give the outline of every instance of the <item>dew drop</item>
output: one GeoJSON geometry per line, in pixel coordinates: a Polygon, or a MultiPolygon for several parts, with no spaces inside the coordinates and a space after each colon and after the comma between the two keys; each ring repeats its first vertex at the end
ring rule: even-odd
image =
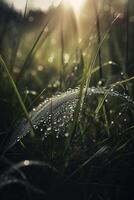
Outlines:
{"type": "Polygon", "coordinates": [[[110,110],[110,114],[114,113],[113,112],[113,110],[110,110]]]}
{"type": "Polygon", "coordinates": [[[105,103],[109,102],[108,101],[108,99],[105,99],[105,103]]]}
{"type": "Polygon", "coordinates": [[[49,127],[48,126],[47,131],[51,131],[51,129],[53,128],[49,127]]]}
{"type": "Polygon", "coordinates": [[[59,135],[56,135],[56,139],[59,139],[59,135]]]}
{"type": "Polygon", "coordinates": [[[31,163],[30,162],[29,160],[25,160],[24,163],[25,166],[27,166],[31,163]]]}
{"type": "Polygon", "coordinates": [[[114,121],[111,121],[111,125],[114,125],[114,121]]]}
{"type": "Polygon", "coordinates": [[[43,132],[43,128],[41,128],[40,131],[43,132]]]}
{"type": "Polygon", "coordinates": [[[17,142],[21,141],[20,140],[20,137],[17,137],[17,142]]]}
{"type": "Polygon", "coordinates": [[[121,72],[121,76],[125,75],[123,74],[125,73],[121,72]]]}
{"type": "Polygon", "coordinates": [[[69,133],[65,133],[65,136],[66,138],[69,137],[69,133]]]}

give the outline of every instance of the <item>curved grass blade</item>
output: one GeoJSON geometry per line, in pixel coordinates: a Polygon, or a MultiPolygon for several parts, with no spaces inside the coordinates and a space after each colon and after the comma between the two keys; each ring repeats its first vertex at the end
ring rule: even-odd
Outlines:
{"type": "MultiPolygon", "coordinates": [[[[106,62],[102,64],[102,68],[107,67],[111,66],[109,65],[116,67],[120,66],[116,63],[112,61],[107,61],[109,62],[106,62]]],[[[92,75],[93,74],[98,71],[99,71],[100,67],[101,66],[99,66],[95,67],[92,71],[92,75]]]]}
{"type": "Polygon", "coordinates": [[[0,189],[8,185],[15,184],[20,184],[26,187],[26,189],[30,189],[35,192],[43,195],[45,195],[47,194],[43,191],[37,188],[31,184],[27,181],[21,180],[17,178],[13,177],[12,178],[6,177],[5,176],[5,180],[1,179],[3,180],[0,180],[0,189]]]}
{"type": "Polygon", "coordinates": [[[8,170],[4,173],[8,175],[11,174],[16,171],[20,170],[22,168],[32,166],[45,167],[46,169],[46,167],[50,169],[54,172],[58,174],[59,174],[59,172],[56,168],[52,166],[48,163],[43,161],[29,160],[25,160],[20,162],[16,164],[15,164],[8,169],[8,170]]]}
{"type": "Polygon", "coordinates": [[[26,118],[29,123],[31,131],[30,134],[31,132],[31,136],[34,136],[35,135],[33,126],[31,121],[29,117],[29,115],[25,106],[19,92],[15,83],[8,69],[8,68],[1,55],[0,56],[0,62],[7,75],[12,87],[17,98],[19,103],[26,118]]]}

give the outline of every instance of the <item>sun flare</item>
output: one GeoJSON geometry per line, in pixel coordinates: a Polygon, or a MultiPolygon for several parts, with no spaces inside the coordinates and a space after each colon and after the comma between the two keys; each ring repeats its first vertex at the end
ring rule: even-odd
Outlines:
{"type": "Polygon", "coordinates": [[[63,2],[65,6],[70,6],[76,11],[74,12],[79,12],[84,2],[84,0],[64,0],[63,2]]]}

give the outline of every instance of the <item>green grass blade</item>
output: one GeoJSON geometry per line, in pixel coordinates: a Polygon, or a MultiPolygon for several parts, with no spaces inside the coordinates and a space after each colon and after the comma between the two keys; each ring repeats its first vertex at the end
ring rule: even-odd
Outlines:
{"type": "Polygon", "coordinates": [[[113,25],[119,17],[121,15],[118,14],[112,22],[111,24],[107,30],[102,38],[102,40],[101,40],[96,52],[95,56],[94,57],[91,62],[91,64],[90,64],[87,78],[86,83],[86,91],[89,86],[91,78],[92,72],[92,70],[95,64],[97,57],[99,53],[100,48],[101,48],[103,43],[105,40],[105,39],[109,33],[113,25]]]}
{"type": "Polygon", "coordinates": [[[98,114],[100,110],[104,104],[106,97],[107,99],[108,93],[107,91],[104,96],[101,98],[99,103],[95,111],[95,115],[99,115],[98,114]]]}
{"type": "Polygon", "coordinates": [[[26,2],[24,12],[24,18],[26,18],[28,7],[29,0],[26,0],[26,2]]]}
{"type": "MultiPolygon", "coordinates": [[[[96,21],[96,28],[97,32],[98,44],[100,44],[101,40],[101,36],[100,23],[98,9],[98,7],[95,0],[93,0],[93,4],[95,13],[96,21]]],[[[102,55],[101,51],[101,47],[100,46],[98,53],[99,65],[99,69],[100,79],[101,81],[103,77],[102,64],[102,58],[100,57],[102,57],[101,53],[102,55]]]]}
{"type": "Polygon", "coordinates": [[[7,75],[13,89],[17,98],[22,109],[27,120],[28,120],[31,130],[31,136],[32,136],[36,135],[34,133],[34,129],[31,121],[29,117],[29,115],[25,106],[19,92],[15,83],[8,69],[8,68],[1,55],[0,56],[0,62],[7,75]]]}
{"type": "Polygon", "coordinates": [[[119,81],[115,83],[110,85],[112,87],[110,88],[115,87],[122,84],[127,83],[134,80],[134,76],[131,77],[121,81],[119,81]]]}

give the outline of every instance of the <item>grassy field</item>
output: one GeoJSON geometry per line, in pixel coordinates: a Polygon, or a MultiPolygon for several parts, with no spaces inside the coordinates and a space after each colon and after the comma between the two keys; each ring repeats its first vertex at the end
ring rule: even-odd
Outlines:
{"type": "Polygon", "coordinates": [[[6,200],[10,199],[17,200],[71,199],[90,200],[133,200],[134,196],[133,192],[134,188],[134,138],[133,134],[134,128],[134,66],[134,48],[133,44],[134,32],[134,5],[133,1],[127,0],[85,0],[79,12],[61,2],[57,7],[52,6],[46,11],[29,9],[29,1],[26,1],[25,9],[21,12],[16,10],[5,2],[1,0],[0,3],[0,200],[6,200]]]}

